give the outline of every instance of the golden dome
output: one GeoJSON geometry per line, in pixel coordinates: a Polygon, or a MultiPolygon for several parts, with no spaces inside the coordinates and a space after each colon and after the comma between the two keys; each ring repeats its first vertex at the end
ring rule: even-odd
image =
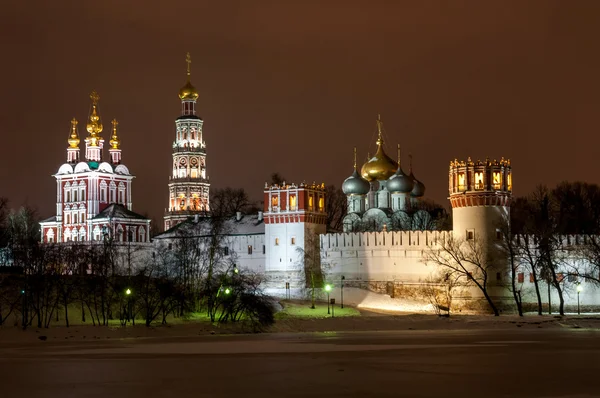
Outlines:
{"type": "Polygon", "coordinates": [[[119,149],[120,143],[120,142],[117,135],[117,128],[118,122],[115,118],[112,121],[112,134],[111,138],[109,142],[111,149],[119,149]]]}
{"type": "Polygon", "coordinates": [[[68,138],[68,143],[71,149],[72,148],[78,148],[80,143],[80,140],[78,136],[77,130],[77,126],[78,122],[74,117],[71,122],[71,132],[69,140],[68,138]]]}
{"type": "Polygon", "coordinates": [[[187,82],[179,91],[179,98],[182,100],[191,100],[196,101],[199,95],[196,89],[191,83],[190,79],[191,73],[191,57],[189,51],[186,56],[187,70],[187,82]]]}
{"type": "Polygon", "coordinates": [[[189,79],[186,84],[179,91],[179,98],[182,100],[192,100],[196,101],[199,95],[195,88],[191,83],[189,79]]]}
{"type": "Polygon", "coordinates": [[[370,159],[362,166],[361,171],[362,177],[369,181],[382,180],[386,180],[395,173],[398,168],[398,163],[388,156],[383,149],[382,123],[379,117],[377,121],[378,135],[377,144],[378,148],[374,157],[370,159]]]}
{"type": "Polygon", "coordinates": [[[92,101],[92,110],[90,115],[89,120],[86,126],[86,130],[88,131],[89,135],[86,140],[89,140],[91,146],[98,146],[98,142],[102,139],[98,136],[103,130],[103,126],[101,122],[97,107],[100,98],[95,90],[91,92],[90,98],[92,101]]]}

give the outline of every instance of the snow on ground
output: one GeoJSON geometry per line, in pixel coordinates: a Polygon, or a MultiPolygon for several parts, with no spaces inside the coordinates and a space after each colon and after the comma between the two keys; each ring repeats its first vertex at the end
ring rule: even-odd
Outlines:
{"type": "MultiPolygon", "coordinates": [[[[392,298],[388,295],[380,294],[362,289],[356,288],[343,288],[343,301],[345,305],[353,306],[360,309],[379,310],[393,312],[428,313],[434,313],[434,307],[429,303],[399,298],[392,298]]],[[[278,288],[268,288],[264,290],[266,294],[282,299],[288,298],[292,299],[303,300],[309,299],[310,289],[290,289],[288,297],[286,294],[286,290],[278,288]]],[[[330,293],[330,298],[335,298],[336,305],[341,304],[341,292],[339,288],[330,293]]],[[[319,301],[326,301],[326,296],[319,294],[319,301]]]]}

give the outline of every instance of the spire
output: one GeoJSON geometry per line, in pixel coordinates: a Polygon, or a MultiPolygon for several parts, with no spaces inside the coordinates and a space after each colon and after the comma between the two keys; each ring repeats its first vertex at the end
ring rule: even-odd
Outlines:
{"type": "Polygon", "coordinates": [[[380,114],[378,114],[378,117],[376,122],[378,131],[378,137],[377,144],[378,146],[382,146],[384,142],[383,140],[382,129],[382,123],[380,114]]]}
{"type": "Polygon", "coordinates": [[[119,164],[121,161],[121,156],[120,141],[118,138],[117,131],[118,121],[114,118],[111,123],[112,123],[112,134],[111,139],[109,142],[110,147],[109,150],[112,164],[119,164]]]}
{"type": "Polygon", "coordinates": [[[80,140],[78,136],[77,129],[78,122],[74,117],[71,121],[71,132],[69,140],[68,138],[69,147],[72,148],[78,148],[79,146],[80,140]]]}
{"type": "Polygon", "coordinates": [[[400,145],[398,142],[397,149],[397,153],[398,151],[397,158],[398,167],[400,170],[401,166],[401,150],[400,145]]]}
{"type": "Polygon", "coordinates": [[[117,135],[117,130],[118,122],[115,118],[111,121],[112,125],[112,134],[111,139],[109,142],[111,149],[120,149],[119,146],[120,146],[120,142],[117,135]]]}
{"type": "Polygon", "coordinates": [[[74,117],[71,121],[71,129],[70,136],[68,140],[69,147],[67,149],[67,163],[75,163],[79,161],[80,150],[79,146],[80,140],[78,136],[77,127],[78,122],[74,117]]]}
{"type": "Polygon", "coordinates": [[[186,55],[187,71],[187,81],[190,82],[191,82],[191,65],[192,61],[191,60],[191,56],[189,52],[188,51],[186,55]]]}
{"type": "Polygon", "coordinates": [[[357,149],[358,148],[354,147],[354,158],[353,167],[356,172],[357,169],[357,149]]]}
{"type": "Polygon", "coordinates": [[[101,157],[104,140],[98,135],[103,131],[103,127],[98,109],[98,104],[100,97],[94,89],[90,95],[91,102],[92,100],[91,110],[86,128],[89,134],[85,139],[86,147],[86,160],[96,162],[101,161],[101,157]]]}

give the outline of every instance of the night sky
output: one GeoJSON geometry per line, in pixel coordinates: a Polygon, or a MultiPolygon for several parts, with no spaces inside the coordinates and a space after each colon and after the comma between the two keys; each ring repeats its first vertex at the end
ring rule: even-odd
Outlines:
{"type": "Polygon", "coordinates": [[[192,81],[199,92],[198,113],[204,120],[208,172],[212,187],[241,187],[260,200],[264,183],[275,170],[291,181],[323,182],[339,186],[352,171],[352,148],[357,145],[360,162],[375,149],[375,119],[380,112],[387,133],[387,153],[395,159],[397,141],[401,143],[404,155],[413,154],[415,175],[427,185],[426,197],[447,205],[448,162],[455,158],[511,158],[514,169],[515,194],[527,194],[538,183],[553,185],[565,179],[600,183],[595,162],[600,142],[600,54],[597,43],[600,36],[600,1],[352,1],[124,1],[7,1],[0,12],[1,89],[0,94],[0,196],[7,196],[15,207],[25,202],[36,207],[44,218],[55,214],[56,184],[52,176],[65,161],[70,118],[77,117],[83,142],[92,89],[98,90],[107,146],[112,118],[118,118],[124,163],[136,177],[133,187],[134,210],[161,220],[167,201],[167,184],[171,166],[171,145],[175,135],[174,119],[180,114],[179,88],[185,83],[185,52],[192,53],[192,81]]]}

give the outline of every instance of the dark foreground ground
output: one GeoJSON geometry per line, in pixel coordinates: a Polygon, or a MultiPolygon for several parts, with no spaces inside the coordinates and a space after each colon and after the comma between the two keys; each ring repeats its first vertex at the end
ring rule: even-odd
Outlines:
{"type": "Polygon", "coordinates": [[[508,327],[492,328],[463,329],[284,333],[241,335],[163,336],[144,338],[87,339],[2,341],[0,345],[0,389],[2,397],[262,397],[534,397],[600,397],[600,330],[582,327],[527,328],[508,323],[508,327]]]}

